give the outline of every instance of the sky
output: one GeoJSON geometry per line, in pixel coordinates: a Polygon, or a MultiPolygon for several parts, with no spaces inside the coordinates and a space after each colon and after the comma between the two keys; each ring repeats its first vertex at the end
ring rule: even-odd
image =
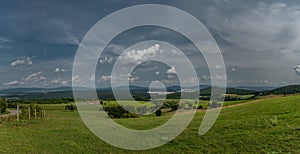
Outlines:
{"type": "MultiPolygon", "coordinates": [[[[231,0],[172,0],[168,1],[156,0],[141,0],[137,1],[129,0],[92,1],[44,0],[31,0],[25,1],[5,0],[0,2],[0,89],[22,87],[46,87],[44,88],[71,86],[72,81],[81,82],[83,86],[85,82],[78,76],[72,74],[74,59],[77,50],[83,38],[90,28],[106,16],[116,11],[130,6],[142,4],[160,4],[172,6],[187,12],[195,17],[206,26],[216,41],[223,56],[226,68],[228,86],[280,86],[298,84],[300,83],[300,2],[296,0],[269,0],[261,1],[253,0],[249,1],[231,0]]],[[[86,75],[86,80],[93,80],[98,87],[105,87],[110,86],[111,80],[127,80],[136,85],[150,85],[152,81],[161,81],[169,86],[178,84],[177,71],[185,68],[178,68],[154,61],[142,62],[156,56],[165,55],[175,63],[180,64],[181,60],[175,47],[182,51],[193,62],[200,84],[209,84],[211,77],[205,60],[191,41],[178,32],[169,29],[156,26],[144,26],[128,30],[115,37],[108,45],[99,59],[95,75],[86,75]],[[112,69],[118,58],[125,68],[130,63],[139,65],[131,73],[112,76],[112,69]],[[144,43],[138,43],[148,40],[157,40],[144,43]],[[171,46],[162,42],[168,42],[171,46]]],[[[187,77],[184,82],[188,82],[197,85],[196,79],[187,77]]],[[[156,19],[161,20],[169,16],[163,15],[156,19]]],[[[217,76],[213,77],[222,80],[225,76],[217,76]]],[[[122,20],[117,22],[122,25],[122,20]]]]}

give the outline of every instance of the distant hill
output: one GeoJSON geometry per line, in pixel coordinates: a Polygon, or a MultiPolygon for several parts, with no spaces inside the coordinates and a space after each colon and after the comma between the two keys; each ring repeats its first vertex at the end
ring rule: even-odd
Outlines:
{"type": "MultiPolygon", "coordinates": [[[[39,99],[62,98],[73,98],[73,94],[72,87],[60,87],[56,88],[20,88],[6,89],[0,90],[0,97],[12,98],[29,99],[39,99]]],[[[270,90],[266,90],[262,91],[256,89],[262,89],[258,87],[253,88],[257,90],[245,89],[246,87],[239,87],[241,88],[232,87],[226,88],[226,93],[229,94],[245,95],[248,94],[262,95],[277,94],[295,94],[300,93],[300,85],[292,85],[273,89],[272,87],[266,87],[272,89],[270,90]]],[[[137,100],[142,99],[150,99],[150,95],[148,94],[149,88],[145,87],[133,86],[129,87],[131,95],[137,100]]],[[[97,89],[97,94],[100,99],[115,99],[111,87],[105,88],[97,89]]],[[[168,92],[174,92],[173,94],[169,94],[167,98],[180,98],[181,90],[183,89],[179,86],[171,86],[166,88],[168,92]]],[[[211,94],[211,86],[199,86],[200,90],[200,95],[206,96],[211,94]]],[[[91,89],[87,88],[76,88],[80,91],[80,95],[84,98],[87,98],[91,96],[91,89]]],[[[127,87],[116,87],[117,93],[122,95],[125,94],[127,87]]],[[[223,88],[215,87],[217,91],[218,90],[224,90],[223,88]]],[[[191,87],[189,88],[183,88],[184,89],[192,89],[196,87],[191,87]]],[[[190,92],[184,90],[185,93],[193,94],[190,92]]],[[[124,100],[128,97],[124,95],[124,100]]]]}
{"type": "Polygon", "coordinates": [[[10,89],[4,89],[0,90],[0,93],[17,93],[32,92],[40,92],[46,90],[45,88],[12,88],[10,89]]]}
{"type": "MultiPolygon", "coordinates": [[[[0,90],[0,94],[4,94],[19,93],[35,93],[48,92],[59,91],[63,91],[72,90],[72,87],[57,87],[55,88],[16,88],[4,89],[0,90]]],[[[78,88],[81,89],[83,88],[78,88]]]]}
{"type": "MultiPolygon", "coordinates": [[[[253,94],[257,93],[257,91],[251,90],[240,89],[234,88],[226,88],[226,94],[235,94],[240,95],[253,94]]],[[[203,88],[205,89],[200,90],[200,95],[210,95],[211,93],[211,89],[213,88],[209,87],[207,88],[203,88]]],[[[218,91],[222,90],[223,92],[224,88],[215,87],[216,92],[217,91],[220,90],[218,91]]]]}
{"type": "Polygon", "coordinates": [[[276,94],[284,94],[282,95],[291,94],[300,94],[300,85],[291,85],[283,87],[282,87],[267,91],[266,91],[262,93],[263,95],[276,94]]]}
{"type": "Polygon", "coordinates": [[[265,86],[261,87],[255,86],[236,86],[238,87],[233,87],[231,88],[239,89],[250,90],[257,91],[261,92],[264,91],[272,90],[277,88],[279,87],[269,86],[265,86]]]}

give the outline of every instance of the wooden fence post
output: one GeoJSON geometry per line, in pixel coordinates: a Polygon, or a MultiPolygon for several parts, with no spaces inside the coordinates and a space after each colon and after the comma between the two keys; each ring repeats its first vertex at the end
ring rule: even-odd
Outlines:
{"type": "Polygon", "coordinates": [[[28,118],[30,121],[30,106],[28,109],[28,118]]]}
{"type": "Polygon", "coordinates": [[[17,104],[17,122],[19,122],[19,104],[17,104]]]}
{"type": "Polygon", "coordinates": [[[42,110],[42,118],[44,118],[44,110],[42,110]]]}

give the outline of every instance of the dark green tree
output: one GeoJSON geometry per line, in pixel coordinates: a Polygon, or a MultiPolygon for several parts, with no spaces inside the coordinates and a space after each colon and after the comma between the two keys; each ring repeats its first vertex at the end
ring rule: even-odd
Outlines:
{"type": "Polygon", "coordinates": [[[7,106],[7,104],[5,100],[4,99],[0,99],[0,113],[2,113],[6,112],[7,106]]]}
{"type": "Polygon", "coordinates": [[[156,116],[161,116],[162,114],[162,112],[160,108],[159,110],[158,110],[155,112],[156,116]]]}

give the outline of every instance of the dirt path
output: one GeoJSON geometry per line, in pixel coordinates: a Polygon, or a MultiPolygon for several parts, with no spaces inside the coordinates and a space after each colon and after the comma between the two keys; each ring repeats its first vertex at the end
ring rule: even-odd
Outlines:
{"type": "MultiPolygon", "coordinates": [[[[265,100],[270,99],[281,97],[283,96],[280,95],[270,95],[272,96],[268,96],[264,98],[256,99],[258,100],[253,100],[251,101],[238,104],[226,106],[227,107],[223,106],[222,109],[227,108],[232,108],[245,105],[249,104],[254,103],[260,102],[265,100]]],[[[208,110],[204,109],[197,109],[196,112],[205,112],[208,110]]],[[[191,112],[187,110],[182,112],[181,113],[181,114],[184,113],[182,114],[187,113],[191,112]]]]}
{"type": "MultiPolygon", "coordinates": [[[[4,117],[17,115],[17,110],[7,110],[11,113],[7,114],[1,115],[1,117],[4,117]]],[[[19,113],[21,112],[20,110],[19,113]]]]}
{"type": "Polygon", "coordinates": [[[247,102],[243,103],[236,104],[234,105],[230,105],[222,108],[230,108],[240,106],[249,104],[263,101],[268,99],[281,97],[282,96],[275,95],[273,96],[269,96],[265,98],[260,99],[247,102]]]}

